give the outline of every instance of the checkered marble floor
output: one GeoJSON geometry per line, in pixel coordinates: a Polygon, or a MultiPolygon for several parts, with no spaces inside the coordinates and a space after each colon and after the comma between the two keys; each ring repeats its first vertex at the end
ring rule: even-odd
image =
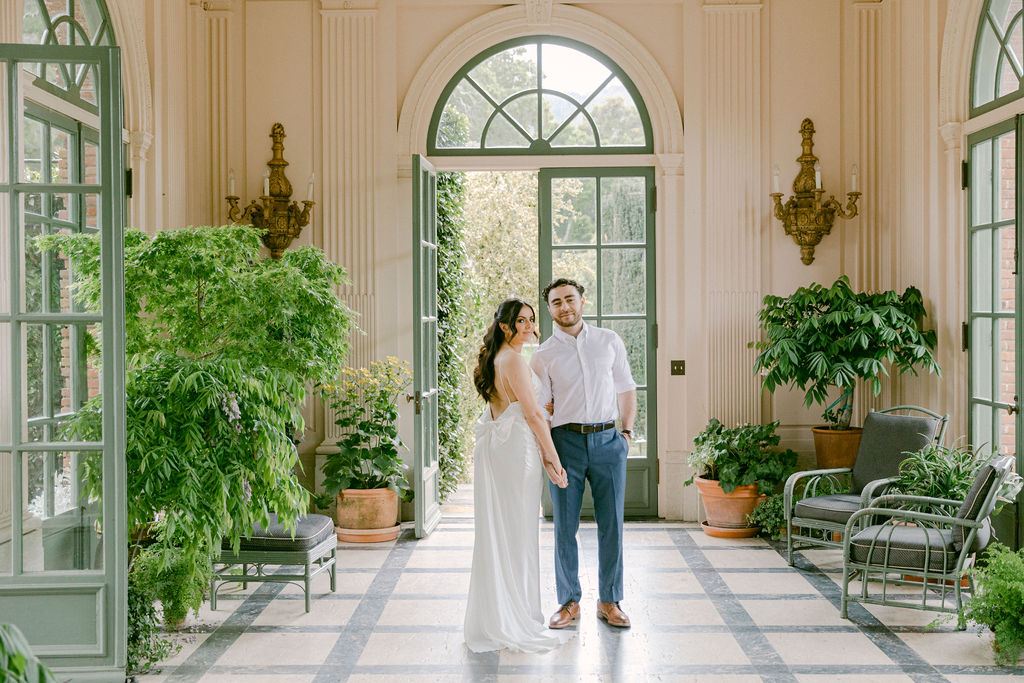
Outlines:
{"type": "MultiPolygon", "coordinates": [[[[339,544],[337,593],[330,593],[327,575],[315,578],[312,611],[305,614],[302,591],[293,585],[265,584],[222,588],[216,612],[206,606],[187,631],[173,636],[183,647],[177,655],[161,664],[161,673],[138,677],[139,683],[271,683],[497,681],[688,681],[732,683],[767,681],[977,682],[1024,681],[1024,665],[1011,669],[993,666],[989,638],[975,630],[956,632],[952,623],[926,628],[936,614],[889,607],[850,605],[851,621],[839,618],[841,554],[836,550],[805,551],[796,569],[786,566],[784,546],[756,539],[724,540],[706,536],[695,523],[629,522],[625,531],[625,609],[634,624],[628,631],[610,628],[595,617],[597,548],[596,527],[592,522],[581,524],[581,577],[584,593],[577,637],[558,650],[532,655],[506,652],[473,654],[462,644],[462,624],[471,561],[473,526],[471,507],[457,502],[449,506],[440,527],[426,539],[416,540],[410,527],[392,544],[339,544]]],[[[543,611],[555,610],[552,523],[541,521],[541,571],[543,611]]]]}

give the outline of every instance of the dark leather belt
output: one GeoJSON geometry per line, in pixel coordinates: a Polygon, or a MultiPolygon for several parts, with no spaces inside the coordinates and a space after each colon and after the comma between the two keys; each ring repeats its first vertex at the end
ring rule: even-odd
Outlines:
{"type": "Polygon", "coordinates": [[[615,427],[615,420],[602,423],[567,423],[559,426],[568,430],[582,434],[589,434],[601,432],[615,427]]]}

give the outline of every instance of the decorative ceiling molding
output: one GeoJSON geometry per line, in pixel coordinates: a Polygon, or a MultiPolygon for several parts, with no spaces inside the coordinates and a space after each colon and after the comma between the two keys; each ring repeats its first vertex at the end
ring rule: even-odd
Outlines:
{"type": "Polygon", "coordinates": [[[374,10],[378,8],[378,4],[377,0],[321,0],[321,8],[324,10],[374,10]]]}
{"type": "Polygon", "coordinates": [[[533,25],[548,25],[551,21],[553,5],[553,0],[525,0],[527,23],[533,25]]]}
{"type": "MultiPolygon", "coordinates": [[[[655,153],[681,154],[683,150],[683,121],[674,90],[658,63],[638,38],[613,22],[590,11],[562,3],[552,3],[550,24],[545,27],[545,33],[577,40],[602,52],[621,67],[634,83],[647,108],[651,121],[655,153]]],[[[423,62],[404,96],[399,121],[398,153],[400,158],[411,153],[425,153],[427,133],[431,116],[442,90],[459,69],[482,51],[505,40],[537,34],[537,26],[529,23],[521,6],[515,5],[495,10],[464,24],[439,43],[423,62]]]]}
{"type": "Polygon", "coordinates": [[[128,0],[108,0],[107,4],[114,35],[114,41],[120,48],[123,54],[121,62],[125,108],[124,117],[124,126],[131,134],[140,133],[152,136],[154,121],[152,97],[152,89],[146,44],[146,34],[143,16],[145,9],[144,4],[128,0]]]}

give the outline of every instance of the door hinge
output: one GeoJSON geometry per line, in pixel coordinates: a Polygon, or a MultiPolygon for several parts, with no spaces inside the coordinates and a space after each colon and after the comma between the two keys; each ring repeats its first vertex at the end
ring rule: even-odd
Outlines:
{"type": "Polygon", "coordinates": [[[656,484],[660,485],[660,460],[656,460],[656,484]]]}
{"type": "Polygon", "coordinates": [[[964,160],[961,163],[961,185],[962,189],[967,189],[969,186],[969,166],[968,161],[964,160]]]}
{"type": "Polygon", "coordinates": [[[655,186],[650,189],[650,209],[652,213],[656,213],[657,209],[657,187],[655,186]]]}
{"type": "Polygon", "coordinates": [[[962,322],[961,333],[961,343],[962,351],[967,351],[969,347],[969,327],[967,322],[962,322]]]}
{"type": "Polygon", "coordinates": [[[653,345],[656,350],[658,347],[658,332],[659,332],[657,322],[653,326],[653,345]]]}
{"type": "Polygon", "coordinates": [[[1012,273],[1013,275],[1017,275],[1019,270],[1019,249],[1016,245],[1014,248],[1013,260],[1014,258],[1014,269],[1012,273]]]}
{"type": "Polygon", "coordinates": [[[125,193],[127,197],[131,198],[133,193],[133,171],[130,167],[125,170],[125,193]]]}

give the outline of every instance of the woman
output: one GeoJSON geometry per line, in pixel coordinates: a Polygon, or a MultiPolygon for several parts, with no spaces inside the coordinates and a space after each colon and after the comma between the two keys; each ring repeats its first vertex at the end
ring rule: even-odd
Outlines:
{"type": "Polygon", "coordinates": [[[573,636],[572,632],[546,630],[541,612],[539,581],[539,505],[544,470],[555,485],[565,488],[568,481],[552,442],[546,414],[538,402],[537,392],[543,388],[520,354],[525,341],[536,339],[534,309],[521,299],[507,299],[499,307],[481,345],[473,382],[487,404],[475,427],[474,480],[475,535],[472,569],[464,629],[466,645],[476,653],[506,648],[524,652],[538,652],[556,647],[573,636]]]}

